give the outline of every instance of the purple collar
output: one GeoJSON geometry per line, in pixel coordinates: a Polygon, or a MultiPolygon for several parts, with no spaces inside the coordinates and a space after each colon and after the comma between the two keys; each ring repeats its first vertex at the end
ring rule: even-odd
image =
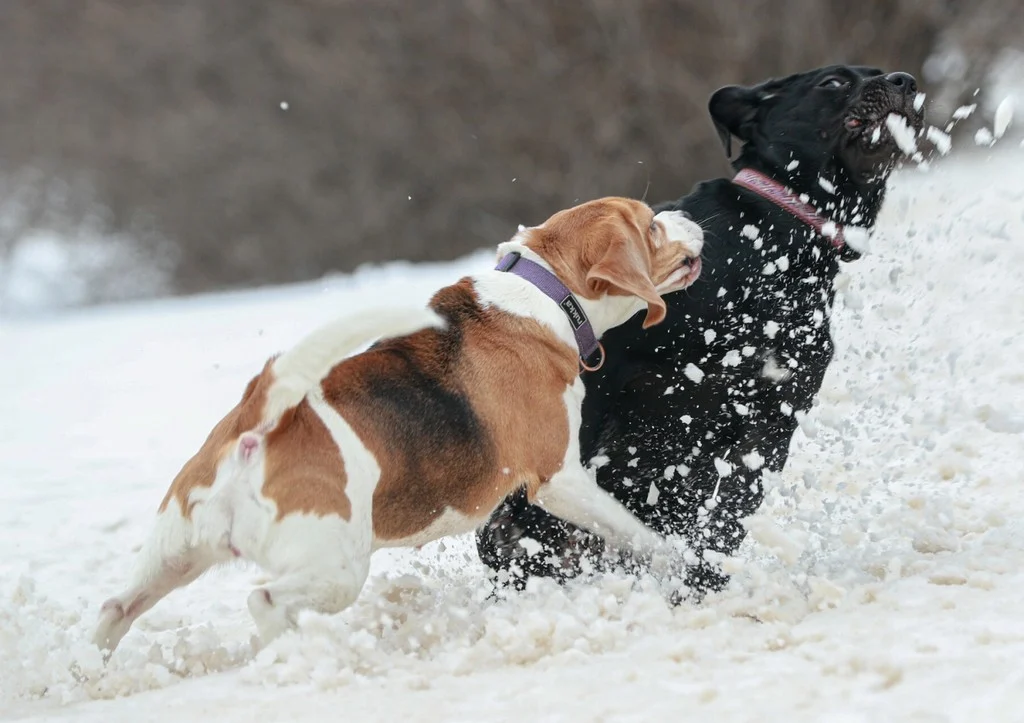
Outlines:
{"type": "Polygon", "coordinates": [[[581,306],[572,293],[554,274],[535,262],[521,257],[520,252],[512,252],[501,258],[495,270],[511,273],[531,283],[551,299],[557,303],[571,324],[579,352],[581,367],[587,371],[595,371],[603,365],[605,358],[604,348],[597,339],[593,328],[581,306]],[[588,365],[588,361],[596,352],[601,353],[595,365],[588,365]]]}

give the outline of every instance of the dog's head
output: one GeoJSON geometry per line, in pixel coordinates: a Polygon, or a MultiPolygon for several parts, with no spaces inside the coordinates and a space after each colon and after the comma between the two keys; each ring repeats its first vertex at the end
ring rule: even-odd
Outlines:
{"type": "Polygon", "coordinates": [[[809,194],[819,208],[837,210],[835,220],[869,225],[874,222],[886,178],[903,153],[885,122],[890,113],[903,117],[916,134],[923,127],[923,113],[915,79],[905,72],[887,73],[872,67],[834,65],[749,87],[729,86],[714,92],[709,102],[709,111],[729,156],[733,136],[746,143],[734,167],[752,167],[787,183],[799,192],[809,194]]]}
{"type": "Polygon", "coordinates": [[[596,326],[610,327],[623,322],[646,303],[645,328],[661,322],[667,313],[662,295],[688,287],[699,275],[703,233],[699,226],[679,211],[655,213],[646,203],[626,198],[607,197],[582,204],[556,213],[540,226],[524,230],[520,235],[521,243],[544,259],[567,287],[579,298],[593,301],[614,297],[603,324],[592,318],[596,326]]]}

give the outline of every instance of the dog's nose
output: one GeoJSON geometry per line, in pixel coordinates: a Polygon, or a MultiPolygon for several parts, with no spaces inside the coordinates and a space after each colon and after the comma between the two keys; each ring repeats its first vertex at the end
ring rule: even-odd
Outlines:
{"type": "Polygon", "coordinates": [[[917,89],[916,79],[911,74],[904,72],[894,72],[885,76],[886,80],[894,85],[898,89],[907,94],[916,93],[917,89]]]}

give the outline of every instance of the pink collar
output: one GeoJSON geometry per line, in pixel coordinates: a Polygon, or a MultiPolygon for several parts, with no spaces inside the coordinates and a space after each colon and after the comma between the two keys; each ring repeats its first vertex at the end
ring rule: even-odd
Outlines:
{"type": "Polygon", "coordinates": [[[842,249],[845,244],[844,231],[842,226],[831,221],[820,214],[816,208],[800,199],[794,192],[779,182],[751,168],[744,168],[734,177],[733,183],[752,191],[782,208],[804,222],[822,236],[828,239],[836,249],[842,249]]]}

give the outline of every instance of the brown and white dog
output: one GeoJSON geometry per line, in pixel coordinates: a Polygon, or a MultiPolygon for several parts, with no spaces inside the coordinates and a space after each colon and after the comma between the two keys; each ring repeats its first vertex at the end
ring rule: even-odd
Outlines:
{"type": "MultiPolygon", "coordinates": [[[[302,608],[333,614],[353,603],[365,581],[372,551],[382,547],[420,545],[443,536],[469,532],[484,522],[508,493],[525,486],[531,499],[553,513],[604,536],[614,544],[654,548],[661,540],[594,482],[580,462],[577,438],[583,394],[575,318],[532,282],[513,273],[491,269],[438,291],[427,309],[383,312],[330,324],[268,362],[174,480],[160,506],[154,530],[141,552],[129,589],[103,604],[94,638],[99,647],[113,651],[136,618],[174,589],[189,583],[212,566],[238,559],[255,562],[274,578],[251,593],[247,601],[264,643],[293,625],[302,608]],[[359,355],[344,357],[381,335],[387,337],[359,355]]],[[[513,252],[561,281],[598,336],[646,307],[646,326],[662,321],[666,310],[661,295],[690,286],[699,273],[702,230],[678,212],[655,214],[645,203],[621,198],[603,198],[557,213],[539,227],[525,228],[499,248],[499,259],[513,252]]]]}

